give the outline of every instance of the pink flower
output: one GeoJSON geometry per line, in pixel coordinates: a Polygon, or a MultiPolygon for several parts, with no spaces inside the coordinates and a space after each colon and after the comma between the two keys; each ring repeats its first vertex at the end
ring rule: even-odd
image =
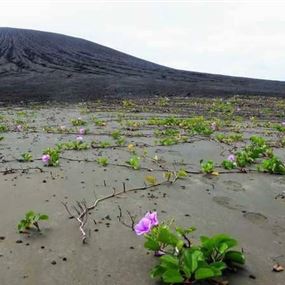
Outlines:
{"type": "Polygon", "coordinates": [[[17,125],[16,127],[16,131],[20,132],[21,130],[22,132],[22,125],[17,125]]]}
{"type": "Polygon", "coordinates": [[[149,233],[151,231],[152,225],[150,220],[144,217],[144,218],[141,219],[137,225],[135,225],[134,229],[137,235],[141,235],[149,233]]]}
{"type": "Polygon", "coordinates": [[[84,128],[80,128],[79,131],[79,132],[80,135],[84,135],[85,133],[85,129],[84,128]]]}
{"type": "Polygon", "coordinates": [[[157,216],[157,212],[147,212],[145,215],[134,228],[137,235],[141,235],[149,233],[153,227],[158,225],[159,224],[157,216]]]}
{"type": "Polygon", "coordinates": [[[285,121],[284,122],[283,120],[282,125],[285,126],[285,121]]]}
{"type": "Polygon", "coordinates": [[[227,159],[229,161],[234,162],[235,160],[235,155],[234,154],[230,154],[227,159]]]}
{"type": "Polygon", "coordinates": [[[151,225],[154,226],[158,225],[159,224],[157,216],[157,212],[147,212],[144,218],[146,218],[150,220],[151,221],[151,225]]]}
{"type": "Polygon", "coordinates": [[[50,159],[50,155],[46,154],[45,153],[42,157],[42,162],[46,164],[48,163],[50,159]]]}
{"type": "Polygon", "coordinates": [[[76,140],[80,142],[83,141],[83,137],[82,136],[78,136],[77,135],[76,140]]]}

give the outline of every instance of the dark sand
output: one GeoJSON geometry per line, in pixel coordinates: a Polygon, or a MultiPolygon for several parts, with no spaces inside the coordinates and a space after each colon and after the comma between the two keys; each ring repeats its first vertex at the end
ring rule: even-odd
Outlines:
{"type": "MultiPolygon", "coordinates": [[[[0,243],[0,285],[39,284],[43,285],[58,284],[74,285],[105,284],[129,285],[137,284],[144,285],[157,284],[150,278],[148,273],[156,259],[143,248],[143,238],[137,236],[128,228],[119,223],[117,217],[119,213],[118,206],[122,208],[124,218],[128,222],[127,210],[139,217],[149,210],[157,209],[160,220],[174,219],[182,226],[196,226],[197,230],[193,235],[193,240],[204,234],[228,233],[237,238],[246,255],[246,264],[245,269],[229,275],[230,285],[284,285],[285,273],[272,273],[272,266],[277,262],[285,265],[285,209],[284,199],[274,198],[284,190],[285,177],[260,173],[234,174],[222,174],[216,177],[194,174],[171,185],[162,186],[149,190],[126,194],[104,202],[91,212],[86,229],[88,233],[88,244],[83,245],[76,221],[68,219],[68,215],[60,202],[64,201],[71,205],[84,199],[90,204],[94,201],[94,191],[98,198],[112,192],[112,187],[122,190],[122,182],[126,183],[126,189],[144,186],[144,176],[151,174],[162,180],[163,173],[154,162],[142,158],[142,166],[153,169],[152,173],[143,169],[137,171],[116,165],[100,166],[95,162],[80,162],[61,159],[59,167],[43,167],[41,160],[22,164],[18,161],[4,162],[19,158],[21,153],[30,150],[35,158],[40,158],[43,149],[58,142],[76,138],[74,134],[60,134],[46,133],[42,130],[45,125],[56,126],[65,125],[71,128],[70,119],[79,116],[88,121],[89,135],[84,136],[86,142],[106,140],[115,142],[108,134],[114,129],[119,128],[118,113],[111,112],[112,106],[121,113],[117,105],[108,106],[103,104],[93,104],[92,113],[80,114],[80,106],[75,105],[39,108],[0,109],[0,113],[11,127],[15,118],[24,120],[29,123],[29,131],[3,133],[4,140],[0,142],[1,171],[11,168],[41,167],[45,171],[31,170],[24,173],[0,174],[0,236],[5,237],[0,243]],[[26,211],[31,209],[48,214],[51,220],[41,223],[42,230],[41,234],[34,233],[29,236],[17,233],[16,225],[26,211]],[[90,119],[93,115],[108,122],[104,127],[95,126],[90,119]],[[20,110],[26,111],[25,116],[15,113],[20,110]],[[31,127],[35,127],[34,133],[31,127]]],[[[165,167],[180,169],[179,162],[186,163],[183,167],[189,170],[199,170],[199,159],[212,159],[218,163],[228,156],[230,146],[213,141],[206,137],[196,136],[189,138],[192,142],[168,146],[156,146],[153,132],[157,127],[141,126],[132,130],[126,129],[124,124],[123,132],[128,134],[127,143],[149,144],[145,148],[150,156],[158,155],[165,167]],[[134,134],[143,134],[151,136],[141,137],[134,134]]],[[[66,151],[61,155],[66,158],[85,159],[94,160],[101,155],[109,158],[110,163],[123,165],[130,155],[126,146],[121,148],[93,149],[82,151],[66,151]]],[[[186,109],[187,102],[177,100],[174,107],[157,107],[158,113],[154,113],[151,104],[141,113],[143,104],[138,104],[137,112],[125,113],[126,119],[130,118],[134,121],[143,122],[143,118],[151,116],[165,116],[158,111],[169,108],[180,115],[194,116],[199,107],[186,109]],[[183,102],[184,110],[179,108],[179,103],[183,102]]],[[[253,134],[267,132],[266,128],[254,126],[247,118],[252,112],[244,107],[245,112],[241,130],[248,137],[253,134]]],[[[277,148],[276,152],[284,161],[285,157],[284,148],[277,148]]],[[[268,136],[275,140],[277,135],[273,130],[268,136]]],[[[281,111],[273,111],[267,116],[277,116],[281,111]]],[[[139,153],[143,153],[143,147],[136,147],[139,153]]],[[[263,119],[268,120],[265,114],[263,119]]]]}

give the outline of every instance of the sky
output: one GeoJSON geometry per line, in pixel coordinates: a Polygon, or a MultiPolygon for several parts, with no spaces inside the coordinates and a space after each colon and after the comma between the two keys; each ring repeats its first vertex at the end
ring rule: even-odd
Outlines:
{"type": "Polygon", "coordinates": [[[201,1],[167,1],[151,0],[139,1],[133,0],[125,1],[115,0],[111,1],[79,0],[0,0],[0,27],[10,27],[25,28],[60,33],[86,39],[153,62],[179,69],[237,76],[281,80],[285,80],[285,1],[264,1],[260,0],[236,1],[201,1]]]}

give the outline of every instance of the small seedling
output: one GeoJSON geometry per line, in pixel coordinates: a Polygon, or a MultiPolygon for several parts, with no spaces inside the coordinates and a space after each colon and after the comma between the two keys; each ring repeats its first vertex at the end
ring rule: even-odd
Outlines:
{"type": "Polygon", "coordinates": [[[127,161],[125,162],[130,165],[134,170],[138,170],[140,167],[140,157],[139,157],[135,155],[134,155],[127,161]]]}
{"type": "Polygon", "coordinates": [[[101,157],[97,158],[98,165],[99,164],[105,167],[106,166],[109,164],[108,158],[106,157],[101,157]]]}
{"type": "Polygon", "coordinates": [[[177,170],[176,176],[177,174],[177,178],[182,179],[182,178],[186,178],[188,175],[186,171],[186,170],[181,168],[181,170],[180,168],[178,172],[177,170]]]}
{"type": "Polygon", "coordinates": [[[28,162],[32,161],[33,157],[32,159],[32,154],[30,152],[26,152],[21,154],[21,158],[20,161],[27,162],[28,162]]]}
{"type": "Polygon", "coordinates": [[[152,186],[157,184],[157,178],[156,177],[152,175],[147,175],[149,176],[145,176],[145,180],[147,184],[152,185],[152,186]]]}
{"type": "Polygon", "coordinates": [[[205,161],[205,163],[202,159],[200,162],[201,166],[201,171],[204,173],[208,174],[212,174],[214,171],[214,162],[211,160],[205,161]]]}
{"type": "Polygon", "coordinates": [[[34,211],[30,211],[25,214],[25,218],[21,220],[18,224],[18,228],[19,232],[26,232],[24,231],[29,230],[33,227],[35,227],[39,232],[40,230],[39,223],[37,222],[48,220],[48,216],[44,214],[36,213],[34,211]]]}

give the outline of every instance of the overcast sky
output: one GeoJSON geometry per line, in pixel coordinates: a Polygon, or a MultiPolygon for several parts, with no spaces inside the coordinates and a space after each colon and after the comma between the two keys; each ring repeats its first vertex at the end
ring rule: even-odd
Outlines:
{"type": "Polygon", "coordinates": [[[14,27],[56,32],[79,37],[105,45],[150,61],[180,69],[231,75],[281,80],[285,80],[285,1],[200,1],[138,1],[134,0],[130,1],[62,0],[0,0],[0,27],[14,27]]]}

